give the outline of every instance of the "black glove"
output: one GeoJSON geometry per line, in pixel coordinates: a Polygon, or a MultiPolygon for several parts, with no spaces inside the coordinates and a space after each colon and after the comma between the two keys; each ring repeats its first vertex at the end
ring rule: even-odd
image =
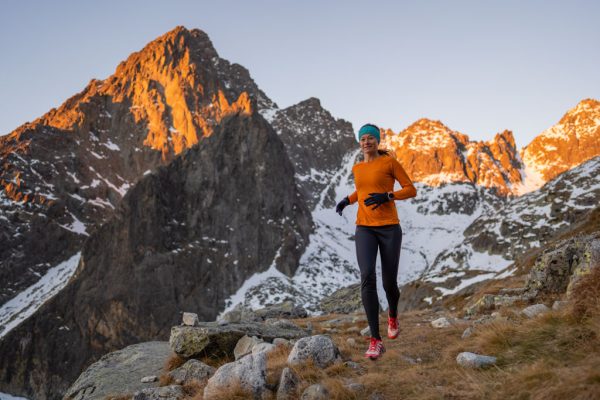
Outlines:
{"type": "Polygon", "coordinates": [[[369,195],[370,197],[365,200],[364,203],[366,206],[370,206],[374,205],[375,206],[370,209],[374,210],[391,199],[388,193],[370,193],[369,195]]]}
{"type": "Polygon", "coordinates": [[[343,209],[350,204],[348,197],[344,197],[337,205],[336,207],[336,211],[341,217],[343,209]]]}

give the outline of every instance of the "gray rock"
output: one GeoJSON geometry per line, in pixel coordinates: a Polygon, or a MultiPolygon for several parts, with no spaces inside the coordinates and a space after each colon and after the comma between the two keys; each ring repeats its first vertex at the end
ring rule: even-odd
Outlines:
{"type": "Polygon", "coordinates": [[[292,301],[285,301],[278,304],[268,306],[264,308],[260,309],[254,311],[258,317],[264,320],[271,318],[275,318],[279,319],[284,318],[290,318],[294,319],[301,318],[306,318],[308,315],[307,311],[303,307],[295,305],[292,301]]]}
{"type": "Polygon", "coordinates": [[[287,361],[289,365],[297,365],[312,360],[317,367],[324,368],[341,359],[339,351],[329,336],[323,335],[317,335],[300,339],[296,342],[288,357],[287,361]]]}
{"type": "Polygon", "coordinates": [[[552,310],[557,311],[559,311],[565,308],[569,303],[568,301],[564,301],[556,300],[553,304],[552,306],[552,310]]]}
{"type": "Polygon", "coordinates": [[[472,334],[474,332],[474,328],[472,327],[467,327],[463,333],[461,337],[463,339],[469,338],[472,334]]]}
{"type": "Polygon", "coordinates": [[[445,328],[451,326],[451,324],[446,317],[441,317],[431,322],[431,325],[435,328],[445,328]]]}
{"type": "Polygon", "coordinates": [[[254,345],[252,348],[252,354],[256,354],[262,352],[268,353],[273,350],[276,349],[277,346],[271,343],[270,343],[265,342],[254,345]]]}
{"type": "Polygon", "coordinates": [[[408,364],[415,365],[419,362],[418,361],[411,357],[406,355],[401,355],[400,358],[404,361],[408,363],[408,364]]]}
{"type": "Polygon", "coordinates": [[[300,329],[300,327],[291,321],[284,319],[270,318],[265,320],[265,324],[273,326],[280,328],[289,329],[300,329]]]}
{"type": "Polygon", "coordinates": [[[377,392],[372,392],[368,398],[368,400],[385,400],[385,398],[382,393],[377,392]]]}
{"type": "Polygon", "coordinates": [[[527,307],[520,312],[529,318],[533,318],[537,316],[547,312],[551,310],[548,307],[543,304],[536,304],[527,307]]]}
{"type": "Polygon", "coordinates": [[[201,382],[207,379],[215,373],[215,368],[205,364],[198,360],[191,359],[184,364],[180,367],[170,372],[169,375],[178,383],[183,384],[188,382],[194,380],[201,382]]]}
{"type": "Polygon", "coordinates": [[[497,360],[496,357],[481,355],[475,353],[467,352],[463,352],[457,355],[456,360],[458,364],[464,367],[473,368],[482,368],[490,366],[495,364],[497,360]]]}
{"type": "Polygon", "coordinates": [[[280,346],[291,347],[291,342],[288,340],[281,338],[276,338],[274,339],[273,340],[273,344],[276,346],[280,346]]]}
{"type": "Polygon", "coordinates": [[[262,320],[256,313],[242,304],[238,304],[230,311],[226,313],[221,316],[218,322],[225,323],[237,323],[254,322],[258,322],[262,320]]]}
{"type": "Polygon", "coordinates": [[[169,385],[171,386],[166,386],[154,388],[149,388],[138,391],[133,395],[133,400],[177,400],[181,399],[186,395],[181,385],[169,385]]]}
{"type": "Polygon", "coordinates": [[[252,337],[245,335],[239,339],[234,349],[234,355],[235,361],[246,355],[251,353],[254,346],[265,341],[254,336],[252,337]]]}
{"type": "Polygon", "coordinates": [[[157,381],[158,379],[156,375],[152,375],[150,376],[146,376],[141,378],[141,382],[144,383],[149,383],[157,381]]]}
{"type": "Polygon", "coordinates": [[[325,297],[321,300],[320,307],[325,313],[335,314],[333,313],[342,314],[347,314],[363,310],[360,289],[360,283],[359,283],[340,289],[330,295],[325,297]]]}
{"type": "Polygon", "coordinates": [[[371,336],[370,328],[367,325],[367,327],[361,330],[360,333],[362,336],[366,336],[367,337],[371,336]]]}
{"type": "Polygon", "coordinates": [[[300,398],[302,400],[330,400],[329,392],[323,385],[319,384],[313,384],[304,390],[300,398]]]}
{"type": "Polygon", "coordinates": [[[348,338],[346,341],[348,345],[352,346],[356,346],[357,343],[355,339],[353,338],[348,338]]]}
{"type": "Polygon", "coordinates": [[[279,382],[279,384],[276,396],[276,400],[291,400],[297,398],[297,388],[300,381],[299,377],[294,373],[292,369],[286,367],[283,370],[279,382]]]}
{"type": "Polygon", "coordinates": [[[250,354],[234,362],[226,364],[220,367],[208,381],[204,391],[204,399],[220,399],[220,395],[221,391],[232,386],[240,386],[241,388],[250,392],[255,399],[260,399],[269,392],[266,386],[266,353],[259,353],[257,354],[250,354]]]}
{"type": "Polygon", "coordinates": [[[346,361],[345,363],[344,361],[344,366],[353,370],[359,374],[359,375],[363,375],[366,371],[366,369],[358,363],[357,363],[353,361],[346,361]]]}
{"type": "Polygon", "coordinates": [[[158,383],[142,383],[140,378],[154,375],[159,376],[162,372],[162,367],[172,354],[167,342],[147,342],[133,345],[106,355],[86,369],[64,394],[64,400],[104,400],[106,396],[116,393],[134,393],[135,391],[158,385],[158,383]]]}
{"type": "Polygon", "coordinates": [[[307,332],[299,328],[295,329],[281,328],[260,323],[235,323],[224,325],[220,325],[216,322],[201,322],[198,327],[180,326],[175,326],[171,329],[170,344],[172,350],[177,354],[188,359],[200,355],[216,355],[221,356],[224,354],[234,356],[234,349],[239,339],[245,335],[258,337],[270,342],[277,337],[287,339],[298,338],[306,336],[307,332]]]}
{"type": "Polygon", "coordinates": [[[559,242],[546,249],[536,260],[530,271],[526,286],[526,290],[536,296],[542,294],[570,293],[580,276],[584,275],[596,265],[600,265],[600,238],[593,235],[587,235],[570,238],[559,242]]]}
{"type": "Polygon", "coordinates": [[[190,326],[197,326],[199,322],[198,315],[194,313],[184,312],[183,315],[182,319],[183,325],[190,326]]]}
{"type": "Polygon", "coordinates": [[[345,385],[345,386],[352,391],[356,392],[360,392],[364,390],[365,388],[365,386],[364,385],[359,383],[352,382],[345,385]]]}

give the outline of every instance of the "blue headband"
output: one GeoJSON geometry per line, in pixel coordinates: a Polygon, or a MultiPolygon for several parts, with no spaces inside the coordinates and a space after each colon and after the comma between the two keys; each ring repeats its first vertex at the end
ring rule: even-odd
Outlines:
{"type": "Polygon", "coordinates": [[[366,124],[361,127],[358,133],[358,135],[357,140],[360,141],[361,137],[366,134],[367,134],[371,135],[375,137],[378,143],[380,142],[380,133],[379,128],[371,124],[366,124]]]}

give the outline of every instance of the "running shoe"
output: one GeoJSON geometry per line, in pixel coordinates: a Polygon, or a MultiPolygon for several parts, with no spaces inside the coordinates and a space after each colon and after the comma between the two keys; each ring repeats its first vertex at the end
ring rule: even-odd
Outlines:
{"type": "Polygon", "coordinates": [[[399,328],[398,321],[397,317],[388,317],[388,338],[393,339],[397,338],[399,333],[399,328]]]}
{"type": "Polygon", "coordinates": [[[370,341],[370,345],[366,353],[365,352],[365,357],[374,360],[381,356],[385,351],[382,341],[375,338],[371,337],[370,341]]]}

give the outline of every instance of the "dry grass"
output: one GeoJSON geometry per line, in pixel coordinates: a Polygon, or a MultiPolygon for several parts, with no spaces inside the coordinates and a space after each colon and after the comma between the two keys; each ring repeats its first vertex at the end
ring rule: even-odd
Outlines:
{"type": "Polygon", "coordinates": [[[173,384],[175,384],[175,380],[171,375],[167,373],[163,373],[159,378],[159,386],[167,386],[173,384]]]}
{"type": "Polygon", "coordinates": [[[169,372],[183,365],[183,364],[188,360],[184,358],[176,354],[177,353],[172,353],[172,354],[166,361],[163,367],[163,371],[169,372]]]}

